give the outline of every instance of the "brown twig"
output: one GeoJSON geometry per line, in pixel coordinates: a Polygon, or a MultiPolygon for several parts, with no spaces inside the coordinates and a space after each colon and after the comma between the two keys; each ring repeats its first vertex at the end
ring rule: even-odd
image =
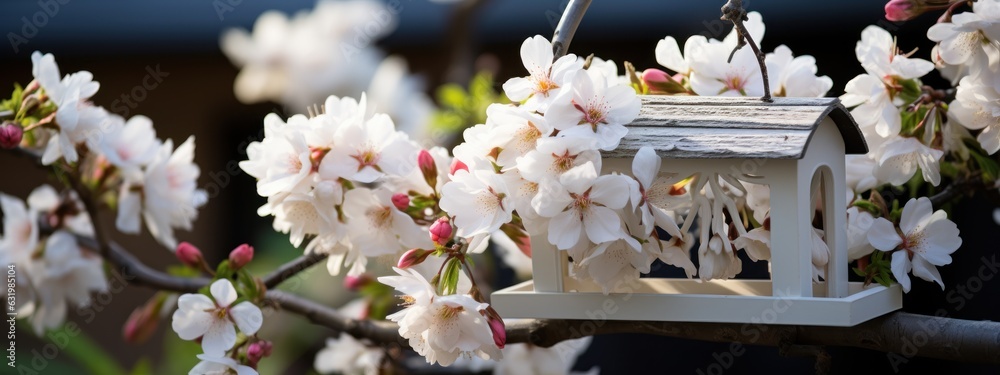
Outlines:
{"type": "Polygon", "coordinates": [[[284,281],[289,279],[297,274],[326,259],[329,255],[321,253],[313,253],[301,256],[289,262],[282,265],[277,269],[267,275],[262,279],[265,286],[269,289],[276,287],[284,281]]]}
{"type": "Polygon", "coordinates": [[[747,12],[743,7],[742,0],[730,0],[722,8],[722,20],[727,20],[733,23],[738,36],[738,44],[731,53],[727,62],[731,62],[736,52],[746,45],[750,46],[756,57],[760,66],[763,81],[764,93],[762,100],[768,102],[772,101],[769,83],[769,78],[765,62],[765,55],[763,54],[745,26],[743,22],[748,20],[747,12]]]}

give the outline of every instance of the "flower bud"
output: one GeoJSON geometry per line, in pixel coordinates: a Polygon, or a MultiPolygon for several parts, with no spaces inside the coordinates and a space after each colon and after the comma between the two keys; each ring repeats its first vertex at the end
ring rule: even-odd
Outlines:
{"type": "Polygon", "coordinates": [[[192,268],[201,269],[204,261],[204,257],[198,248],[187,242],[181,242],[178,246],[175,253],[176,257],[184,264],[192,268]]]}
{"type": "Polygon", "coordinates": [[[123,337],[126,342],[136,344],[145,342],[155,331],[159,321],[157,314],[153,313],[149,305],[143,305],[138,307],[130,314],[123,327],[123,337]]]}
{"type": "Polygon", "coordinates": [[[229,255],[229,259],[230,267],[235,270],[241,269],[253,259],[254,253],[254,248],[246,244],[242,244],[233,250],[229,255]]]}
{"type": "Polygon", "coordinates": [[[426,182],[427,182],[430,187],[435,188],[437,183],[437,178],[438,172],[435,160],[431,154],[426,150],[421,150],[418,156],[418,165],[426,182]]]}
{"type": "Polygon", "coordinates": [[[451,165],[449,173],[453,175],[459,170],[464,170],[468,171],[468,167],[467,165],[456,158],[457,159],[454,159],[451,165]]]}
{"type": "Polygon", "coordinates": [[[401,211],[405,211],[409,207],[410,199],[406,194],[400,193],[392,195],[391,200],[393,204],[397,209],[401,211]]]}
{"type": "Polygon", "coordinates": [[[641,79],[646,86],[649,87],[650,91],[656,93],[668,93],[673,94],[686,92],[686,89],[676,80],[663,70],[651,68],[652,69],[646,69],[642,74],[641,79]]]}
{"type": "Polygon", "coordinates": [[[372,279],[369,275],[365,274],[361,274],[356,276],[348,275],[343,279],[343,284],[345,288],[352,291],[356,291],[362,288],[370,283],[372,279]]]}
{"type": "Polygon", "coordinates": [[[397,267],[403,269],[405,269],[421,263],[430,255],[433,251],[426,250],[414,248],[414,249],[409,250],[403,254],[398,262],[397,267]]]}
{"type": "Polygon", "coordinates": [[[23,128],[15,123],[7,122],[0,126],[0,147],[7,149],[12,149],[17,147],[20,145],[23,135],[23,128]]]}
{"type": "Polygon", "coordinates": [[[429,230],[432,241],[440,245],[445,245],[451,237],[453,230],[448,217],[440,217],[430,226],[429,230]]]}
{"type": "Polygon", "coordinates": [[[484,313],[487,317],[490,328],[493,335],[495,345],[500,349],[504,348],[506,341],[506,331],[504,322],[497,312],[490,305],[484,313]]]}
{"type": "Polygon", "coordinates": [[[887,20],[895,22],[906,21],[915,17],[920,14],[914,11],[916,8],[911,0],[890,0],[885,6],[885,16],[887,20]]]}
{"type": "Polygon", "coordinates": [[[247,359],[251,367],[255,367],[262,358],[270,356],[273,348],[273,345],[268,341],[261,340],[250,344],[247,349],[246,353],[247,359]]]}
{"type": "Polygon", "coordinates": [[[163,292],[159,292],[143,305],[137,307],[130,315],[123,327],[123,337],[126,342],[131,343],[142,343],[148,340],[156,330],[165,304],[169,298],[170,294],[163,292]]]}

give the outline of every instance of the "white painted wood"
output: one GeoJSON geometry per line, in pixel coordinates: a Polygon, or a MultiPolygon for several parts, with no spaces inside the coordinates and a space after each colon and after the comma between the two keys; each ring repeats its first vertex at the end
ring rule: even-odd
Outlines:
{"type": "MultiPolygon", "coordinates": [[[[734,280],[703,282],[695,280],[639,279],[633,293],[614,293],[606,296],[599,292],[555,293],[535,292],[531,280],[494,293],[492,297],[493,305],[501,315],[507,318],[574,319],[606,320],[667,321],[790,324],[833,326],[853,326],[903,307],[901,289],[897,283],[888,288],[876,285],[865,288],[859,283],[850,283],[850,295],[844,298],[778,297],[755,295],[754,291],[760,292],[772,289],[769,280],[734,280]],[[694,290],[724,291],[741,291],[747,294],[707,294],[691,293],[694,290]],[[671,291],[683,291],[686,293],[671,293],[671,291]]],[[[826,288],[817,284],[816,289],[826,288]]]]}
{"type": "Polygon", "coordinates": [[[530,237],[532,252],[532,270],[534,281],[534,286],[538,292],[561,292],[565,290],[563,284],[566,273],[565,256],[564,252],[559,251],[556,247],[550,244],[545,234],[535,235],[530,237]]]}
{"type": "Polygon", "coordinates": [[[769,179],[772,199],[770,211],[771,229],[771,274],[774,295],[783,294],[805,297],[812,296],[812,275],[813,271],[811,257],[811,213],[810,190],[813,173],[801,174],[804,165],[799,160],[781,161],[775,160],[767,164],[765,174],[769,179]]]}
{"type": "Polygon", "coordinates": [[[827,119],[818,128],[814,136],[816,142],[810,146],[802,161],[815,165],[824,173],[823,179],[826,190],[823,199],[823,206],[836,208],[824,210],[824,218],[825,238],[831,252],[826,274],[827,284],[826,296],[833,297],[842,297],[847,295],[848,263],[846,225],[846,201],[845,160],[841,155],[843,148],[843,141],[832,120],[827,119]]]}

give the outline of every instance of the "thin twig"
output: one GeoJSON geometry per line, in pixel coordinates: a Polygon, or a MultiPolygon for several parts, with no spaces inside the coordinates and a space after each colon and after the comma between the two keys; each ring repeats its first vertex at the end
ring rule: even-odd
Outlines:
{"type": "Polygon", "coordinates": [[[328,258],[328,254],[318,253],[314,253],[301,256],[289,262],[282,265],[277,269],[267,275],[262,279],[265,286],[269,289],[276,287],[284,281],[320,262],[328,258]]]}
{"type": "Polygon", "coordinates": [[[978,176],[974,176],[966,179],[960,179],[949,184],[941,191],[929,198],[933,207],[937,209],[950,202],[956,198],[973,192],[977,190],[985,190],[990,186],[983,183],[982,178],[978,176]]]}
{"type": "Polygon", "coordinates": [[[592,0],[570,0],[558,24],[554,33],[552,42],[553,48],[553,61],[554,61],[565,55],[579,25],[592,0]]]}
{"type": "Polygon", "coordinates": [[[750,46],[756,57],[760,66],[763,81],[764,93],[762,100],[768,102],[772,102],[769,84],[769,78],[765,62],[765,55],[763,54],[745,26],[743,22],[748,20],[747,12],[743,7],[742,0],[730,0],[722,8],[722,20],[727,20],[733,23],[738,36],[738,44],[730,54],[728,62],[731,62],[736,52],[746,45],[750,46]]]}

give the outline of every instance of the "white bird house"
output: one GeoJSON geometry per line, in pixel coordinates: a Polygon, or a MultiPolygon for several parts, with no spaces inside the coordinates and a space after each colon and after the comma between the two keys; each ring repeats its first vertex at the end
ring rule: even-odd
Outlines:
{"type": "Polygon", "coordinates": [[[643,96],[640,116],[628,126],[629,132],[615,151],[603,153],[603,173],[617,172],[630,173],[634,155],[643,146],[652,146],[663,161],[660,175],[699,176],[713,180],[750,182],[770,186],[770,280],[733,279],[713,280],[641,277],[628,292],[605,295],[595,283],[570,277],[566,252],[555,249],[543,234],[531,237],[534,279],[493,293],[492,304],[505,318],[524,318],[751,323],[852,326],[902,307],[902,291],[897,283],[888,288],[876,284],[864,286],[862,282],[849,282],[848,239],[846,233],[847,192],[845,178],[845,154],[865,154],[868,150],[862,133],[848,111],[836,98],[775,98],[771,103],[755,98],[734,98],[671,96],[643,96]],[[815,281],[811,252],[814,220],[822,220],[823,238],[830,250],[822,281],[815,281]],[[817,203],[823,207],[823,218],[813,218],[817,203]]]}

